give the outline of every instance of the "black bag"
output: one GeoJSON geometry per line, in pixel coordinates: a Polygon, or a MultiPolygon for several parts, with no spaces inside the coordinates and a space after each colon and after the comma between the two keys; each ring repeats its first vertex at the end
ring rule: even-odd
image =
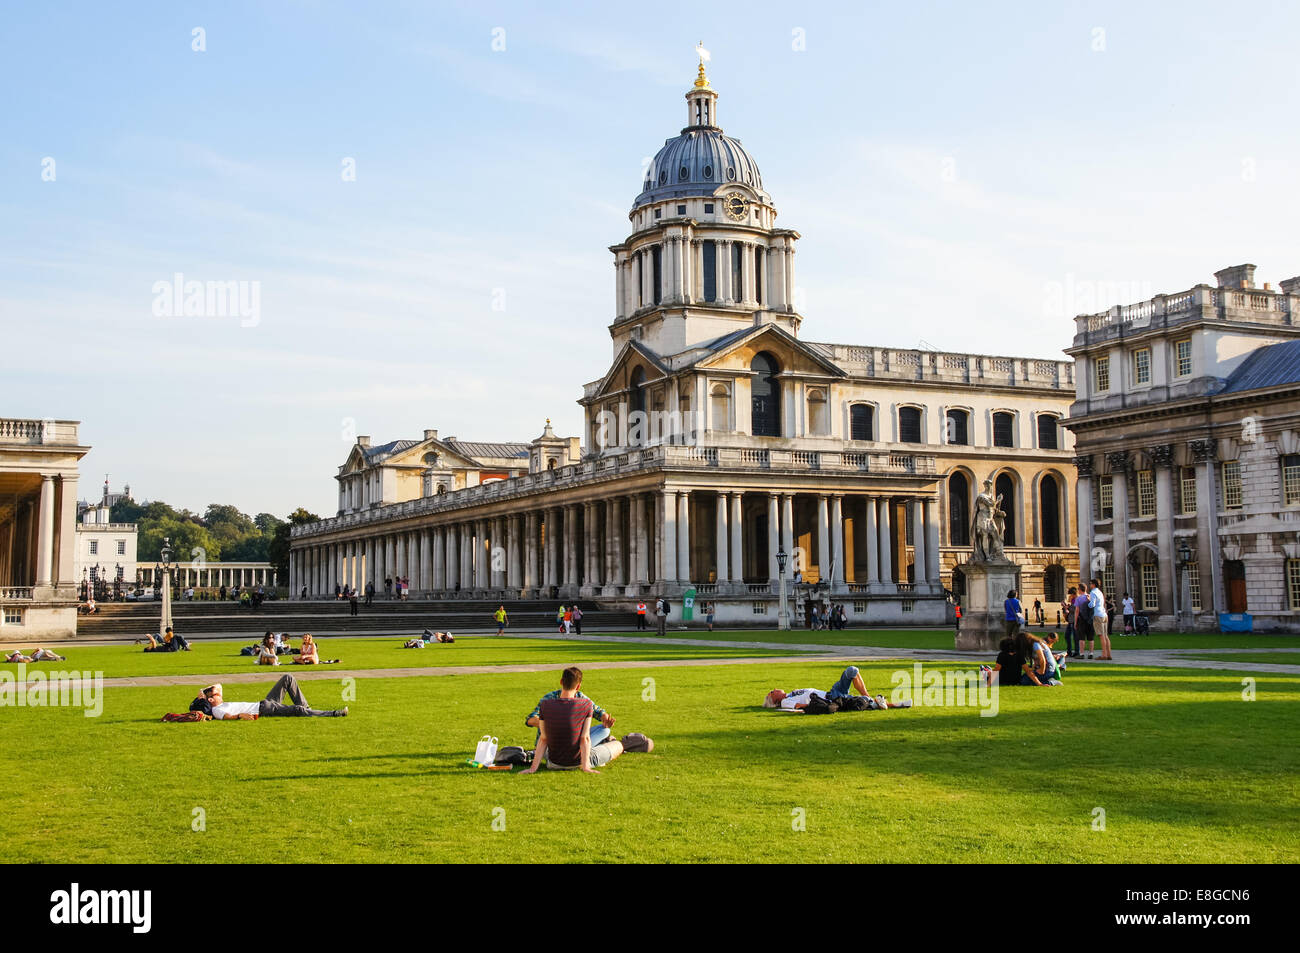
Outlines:
{"type": "Polygon", "coordinates": [[[526,750],[518,746],[507,746],[499,749],[494,763],[499,765],[504,764],[525,767],[531,764],[535,751],[526,750]]]}
{"type": "Polygon", "coordinates": [[[671,608],[671,602],[666,598],[662,600],[663,608],[665,615],[670,614],[671,608]]]}
{"type": "Polygon", "coordinates": [[[874,709],[876,707],[874,702],[870,699],[864,696],[849,696],[839,700],[839,706],[841,711],[862,711],[874,709]]]}
{"type": "Polygon", "coordinates": [[[803,711],[807,715],[824,715],[833,713],[838,710],[838,705],[828,703],[826,699],[819,695],[812,695],[803,711]]]}

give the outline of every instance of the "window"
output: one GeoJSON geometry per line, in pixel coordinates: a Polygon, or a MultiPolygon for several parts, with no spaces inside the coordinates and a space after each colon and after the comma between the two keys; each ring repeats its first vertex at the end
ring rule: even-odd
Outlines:
{"type": "Polygon", "coordinates": [[[813,389],[808,392],[808,411],[809,433],[813,435],[824,435],[829,432],[828,423],[828,411],[826,391],[819,389],[813,389]]]}
{"type": "Polygon", "coordinates": [[[905,443],[922,443],[921,428],[921,410],[916,407],[901,407],[899,411],[899,441],[905,443]]]}
{"type": "Polygon", "coordinates": [[[969,482],[964,474],[959,471],[953,473],[948,480],[949,546],[965,546],[970,544],[970,510],[969,482]]]}
{"type": "Polygon", "coordinates": [[[1289,597],[1289,607],[1293,610],[1300,610],[1300,559],[1287,559],[1286,564],[1286,578],[1289,597]]]}
{"type": "Polygon", "coordinates": [[[754,301],[761,304],[763,300],[764,249],[760,247],[755,247],[754,278],[755,283],[754,294],[754,301]]]}
{"type": "Polygon", "coordinates": [[[1153,474],[1152,470],[1138,470],[1137,475],[1137,505],[1139,517],[1150,517],[1155,515],[1156,507],[1156,495],[1153,474]]]}
{"type": "Polygon", "coordinates": [[[98,540],[89,540],[89,555],[98,555],[98,540]]]}
{"type": "Polygon", "coordinates": [[[1141,564],[1141,587],[1142,607],[1144,611],[1159,612],[1159,592],[1158,569],[1157,565],[1150,563],[1141,564]]]}
{"type": "Polygon", "coordinates": [[[1300,454],[1290,454],[1282,457],[1282,497],[1284,505],[1295,505],[1300,504],[1300,454]]]}
{"type": "Polygon", "coordinates": [[[1099,392],[1105,392],[1109,390],[1109,357],[1100,357],[1095,360],[1094,367],[1095,375],[1095,389],[1099,392]]]}
{"type": "Polygon", "coordinates": [[[705,203],[704,208],[704,214],[712,214],[714,211],[714,205],[711,203],[705,203]]]}
{"type": "Polygon", "coordinates": [[[19,608],[5,607],[3,614],[3,621],[5,625],[23,625],[23,610],[19,608]]]}
{"type": "Polygon", "coordinates": [[[1191,467],[1182,467],[1180,473],[1180,514],[1186,515],[1195,513],[1197,508],[1196,499],[1196,484],[1195,469],[1191,467]]]}
{"type": "Polygon", "coordinates": [[[907,545],[915,545],[915,513],[916,503],[913,501],[909,501],[904,505],[905,521],[905,541],[907,545]]]}
{"type": "Polygon", "coordinates": [[[1060,486],[1054,476],[1048,474],[1043,477],[1040,487],[1041,535],[1041,544],[1046,547],[1058,547],[1062,546],[1060,528],[1060,486]]]}
{"type": "Polygon", "coordinates": [[[739,242],[730,242],[732,271],[731,288],[732,298],[736,301],[746,300],[746,296],[743,292],[743,245],[739,242]]]}
{"type": "Polygon", "coordinates": [[[1099,507],[1100,519],[1113,519],[1113,478],[1109,476],[1101,477],[1099,485],[1099,507]]]}
{"type": "Polygon", "coordinates": [[[947,443],[951,445],[969,445],[969,413],[963,410],[949,410],[946,415],[945,434],[947,443]]]}
{"type": "Polygon", "coordinates": [[[1039,414],[1037,418],[1037,424],[1039,448],[1053,450],[1059,449],[1058,444],[1058,417],[1048,414],[1039,414]]]}
{"type": "Polygon", "coordinates": [[[1113,602],[1115,594],[1114,585],[1115,578],[1113,564],[1108,562],[1101,574],[1102,588],[1103,595],[1113,602]]]}
{"type": "Polygon", "coordinates": [[[1192,372],[1192,343],[1190,338],[1176,341],[1174,345],[1175,355],[1175,376],[1180,377],[1190,376],[1192,372]]]}
{"type": "Polygon", "coordinates": [[[874,410],[870,405],[862,404],[853,404],[850,409],[850,435],[852,440],[870,441],[874,440],[874,410]]]}
{"type": "Polygon", "coordinates": [[[1201,598],[1201,591],[1199,571],[1199,566],[1198,562],[1192,562],[1187,565],[1189,588],[1189,596],[1191,606],[1194,611],[1201,611],[1202,607],[1201,598]]]}
{"type": "Polygon", "coordinates": [[[710,394],[711,429],[721,431],[731,429],[730,422],[730,396],[728,388],[725,384],[719,383],[712,387],[710,394]]]}
{"type": "Polygon", "coordinates": [[[126,551],[126,544],[125,540],[118,540],[116,543],[116,555],[125,555],[126,551]]]}
{"type": "Polygon", "coordinates": [[[1004,546],[1013,547],[1017,545],[1016,518],[1019,509],[1017,503],[1014,483],[1010,475],[1004,472],[998,476],[995,482],[995,495],[1002,495],[1001,507],[1006,513],[1005,519],[1004,546]]]}
{"type": "Polygon", "coordinates": [[[993,414],[993,447],[1014,447],[1014,415],[1007,412],[998,412],[993,414]]]}
{"type": "Polygon", "coordinates": [[[1240,461],[1227,461],[1222,464],[1223,504],[1225,509],[1238,509],[1242,507],[1242,490],[1240,461]]]}
{"type": "Polygon", "coordinates": [[[752,405],[751,409],[752,421],[751,431],[754,436],[777,437],[781,435],[780,398],[779,385],[775,378],[778,371],[778,366],[774,358],[766,352],[759,352],[750,364],[754,374],[751,384],[752,405]]]}
{"type": "Polygon", "coordinates": [[[686,205],[678,205],[676,214],[680,216],[686,215],[687,209],[686,205]]]}
{"type": "Polygon", "coordinates": [[[656,208],[654,211],[654,218],[659,219],[662,215],[662,209],[656,208]]]}
{"type": "Polygon", "coordinates": [[[1151,353],[1149,348],[1141,348],[1132,352],[1133,380],[1135,385],[1145,385],[1150,383],[1150,361],[1151,353]]]}
{"type": "Polygon", "coordinates": [[[652,268],[653,266],[652,279],[653,303],[660,304],[662,297],[662,250],[661,246],[655,246],[652,251],[652,268]]]}
{"type": "MultiPolygon", "coordinates": [[[[704,300],[712,302],[717,301],[717,264],[716,243],[711,241],[704,241],[702,248],[703,253],[702,262],[704,293],[704,300]]],[[[706,206],[706,211],[711,211],[711,206],[706,206]]]]}
{"type": "Polygon", "coordinates": [[[752,602],[752,614],[757,615],[766,615],[768,610],[766,602],[752,602]]]}

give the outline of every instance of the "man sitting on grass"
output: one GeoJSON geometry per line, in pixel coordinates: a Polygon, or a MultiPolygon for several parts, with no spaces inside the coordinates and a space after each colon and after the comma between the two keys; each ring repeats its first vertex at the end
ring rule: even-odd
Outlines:
{"type": "Polygon", "coordinates": [[[851,696],[851,689],[856,689],[859,694],[867,699],[869,709],[887,709],[893,707],[911,707],[911,701],[908,700],[892,705],[882,693],[872,698],[869,694],[859,670],[856,666],[848,666],[833,687],[827,693],[812,688],[798,689],[788,693],[780,689],[772,689],[764,699],[764,707],[792,710],[802,710],[808,707],[810,700],[815,697],[823,699],[829,704],[836,704],[851,696]]]}
{"type": "Polygon", "coordinates": [[[286,674],[278,680],[263,700],[254,702],[228,702],[223,699],[222,685],[218,683],[204,688],[190,706],[190,711],[201,711],[217,720],[254,720],[259,717],[290,716],[341,717],[348,715],[348,708],[323,711],[310,708],[294,676],[286,674]],[[294,704],[289,705],[283,704],[286,694],[294,704]]]}
{"type": "MultiPolygon", "coordinates": [[[[593,710],[591,717],[594,722],[590,727],[590,743],[593,747],[600,744],[610,737],[612,727],[615,722],[615,718],[591,699],[579,690],[575,690],[575,697],[591,701],[593,710]]],[[[562,689],[550,692],[543,696],[525,720],[525,726],[539,728],[538,741],[540,738],[541,708],[546,701],[562,697],[563,685],[562,679],[562,689]]]]}
{"type": "Polygon", "coordinates": [[[588,726],[596,710],[593,702],[579,693],[583,673],[576,666],[564,669],[561,678],[561,689],[556,697],[546,697],[539,703],[539,738],[531,765],[522,774],[535,774],[544,758],[549,768],[559,770],[581,769],[585,773],[599,773],[596,768],[609,763],[626,751],[647,752],[653,750],[653,742],[641,733],[628,734],[622,741],[609,737],[593,746],[588,726]]]}

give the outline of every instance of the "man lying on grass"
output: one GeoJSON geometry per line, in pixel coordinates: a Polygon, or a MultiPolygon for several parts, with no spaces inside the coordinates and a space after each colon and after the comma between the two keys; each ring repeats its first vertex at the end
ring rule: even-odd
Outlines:
{"type": "Polygon", "coordinates": [[[217,720],[254,720],[259,717],[290,716],[340,717],[348,715],[348,707],[336,710],[315,710],[310,708],[294,676],[287,674],[280,678],[262,701],[248,702],[224,701],[222,685],[218,683],[204,688],[190,706],[190,711],[200,711],[217,720]],[[294,704],[286,705],[282,701],[287,694],[294,704]]]}
{"type": "Polygon", "coordinates": [[[798,689],[788,693],[780,689],[772,689],[764,699],[764,707],[797,710],[806,709],[814,698],[822,700],[832,707],[831,711],[837,711],[852,694],[851,689],[856,689],[860,696],[865,697],[867,710],[897,707],[911,707],[910,699],[892,705],[882,693],[871,698],[857,667],[849,665],[829,691],[823,692],[813,688],[798,689]]]}
{"type": "Polygon", "coordinates": [[[601,773],[595,769],[609,763],[626,751],[647,752],[653,750],[653,742],[641,733],[628,734],[622,741],[609,737],[597,745],[592,745],[588,725],[595,712],[594,702],[579,695],[583,673],[576,666],[564,669],[561,678],[561,689],[557,697],[545,697],[539,705],[539,739],[531,765],[521,773],[534,774],[546,758],[548,768],[559,770],[581,769],[585,773],[601,773]]]}
{"type": "Polygon", "coordinates": [[[67,658],[39,646],[30,657],[23,655],[21,651],[16,649],[6,655],[5,661],[11,663],[30,663],[44,661],[63,661],[67,658]]]}

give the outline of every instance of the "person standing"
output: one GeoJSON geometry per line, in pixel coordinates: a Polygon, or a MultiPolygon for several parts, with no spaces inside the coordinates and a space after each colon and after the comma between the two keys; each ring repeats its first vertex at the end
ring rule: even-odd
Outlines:
{"type": "Polygon", "coordinates": [[[1086,582],[1080,578],[1080,585],[1074,600],[1074,609],[1076,658],[1083,658],[1085,649],[1089,659],[1093,658],[1094,644],[1094,632],[1089,594],[1086,582]]]}
{"type": "Polygon", "coordinates": [[[571,621],[574,634],[581,635],[581,621],[583,613],[578,604],[575,603],[571,611],[571,621]]]}
{"type": "Polygon", "coordinates": [[[1042,628],[1045,624],[1045,616],[1041,602],[1041,600],[1036,598],[1033,605],[1035,619],[1042,628]]]}
{"type": "MultiPolygon", "coordinates": [[[[305,601],[308,597],[308,589],[306,585],[304,585],[301,590],[301,599],[305,601]]],[[[222,591],[222,597],[224,600],[224,588],[222,591]]]]}
{"type": "Polygon", "coordinates": [[[1092,588],[1088,595],[1088,601],[1091,614],[1093,630],[1100,645],[1099,660],[1111,660],[1111,649],[1109,633],[1109,619],[1105,597],[1101,590],[1101,581],[1097,579],[1092,579],[1092,588]]]}
{"type": "Polygon", "coordinates": [[[494,618],[497,624],[498,632],[498,636],[503,635],[505,626],[508,624],[508,615],[503,604],[500,604],[494,614],[494,618]]]}
{"type": "Polygon", "coordinates": [[[707,623],[709,632],[713,631],[715,616],[715,604],[711,601],[705,606],[707,623]]]}
{"type": "Polygon", "coordinates": [[[641,631],[646,630],[647,605],[643,600],[638,600],[636,605],[637,625],[637,630],[641,631]]]}
{"type": "Polygon", "coordinates": [[[365,604],[367,608],[371,607],[373,603],[373,599],[375,592],[374,582],[372,580],[367,582],[365,588],[365,604]]]}
{"type": "Polygon", "coordinates": [[[666,635],[666,623],[671,609],[669,601],[666,597],[662,597],[656,601],[656,614],[658,631],[658,635],[662,637],[666,635]]]}
{"type": "Polygon", "coordinates": [[[385,596],[386,599],[391,599],[392,595],[393,581],[391,576],[385,578],[384,582],[385,596]]]}
{"type": "Polygon", "coordinates": [[[1065,624],[1065,638],[1068,657],[1077,657],[1075,651],[1075,630],[1073,602],[1077,591],[1074,587],[1070,587],[1066,598],[1059,607],[1058,614],[1063,613],[1065,624]]]}
{"type": "Polygon", "coordinates": [[[348,590],[348,598],[350,609],[350,616],[354,617],[358,615],[358,594],[355,585],[348,590]]]}
{"type": "Polygon", "coordinates": [[[1129,593],[1125,592],[1122,602],[1122,608],[1124,628],[1123,634],[1128,635],[1132,634],[1135,630],[1135,604],[1129,593]]]}
{"type": "Polygon", "coordinates": [[[955,634],[960,634],[962,612],[960,603],[955,603],[954,607],[955,611],[955,634]]]}
{"type": "Polygon", "coordinates": [[[1004,631],[1006,636],[1015,637],[1020,629],[1020,616],[1022,608],[1017,596],[1017,590],[1011,589],[1004,603],[1004,631]]]}

